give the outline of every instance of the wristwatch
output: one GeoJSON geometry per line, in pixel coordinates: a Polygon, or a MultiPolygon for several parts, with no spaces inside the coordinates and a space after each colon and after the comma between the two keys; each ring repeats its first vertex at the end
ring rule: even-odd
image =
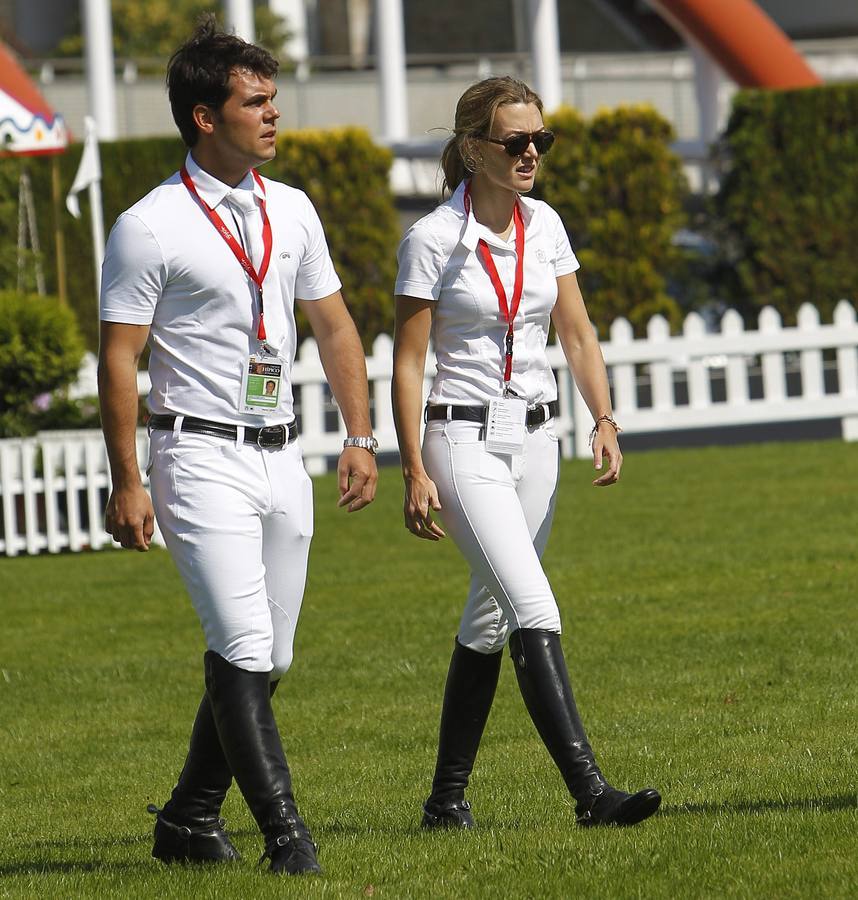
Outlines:
{"type": "Polygon", "coordinates": [[[343,443],[343,448],[358,447],[366,450],[375,456],[378,450],[378,443],[374,436],[365,436],[347,437],[343,443]]]}

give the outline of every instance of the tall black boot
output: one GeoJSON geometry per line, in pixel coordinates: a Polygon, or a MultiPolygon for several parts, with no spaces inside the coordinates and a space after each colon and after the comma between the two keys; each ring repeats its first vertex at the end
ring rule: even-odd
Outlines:
{"type": "Polygon", "coordinates": [[[604,778],[596,763],[576,707],[558,634],[540,629],[519,629],[510,636],[510,648],[520,689],[529,713],[543,741],[561,773],[570,793],[577,800],[576,819],[579,825],[632,825],[652,815],[658,808],[662,798],[655,789],[649,788],[632,795],[612,787],[604,778]]]}
{"type": "MultiPolygon", "coordinates": [[[[161,810],[152,803],[146,809],[157,816],[154,834],[153,857],[166,863],[181,862],[219,862],[239,860],[240,855],[224,830],[224,824],[219,815],[226,794],[232,782],[232,774],[222,750],[211,710],[208,694],[204,694],[193,725],[186,761],[170,799],[161,810]]],[[[270,683],[270,696],[274,695],[280,679],[270,683]]]]}
{"type": "Polygon", "coordinates": [[[441,716],[438,754],[431,795],[424,805],[423,827],[428,829],[451,827],[471,828],[474,824],[469,805],[464,796],[496,690],[502,657],[502,653],[483,654],[465,647],[456,640],[448,672],[441,716]]]}
{"type": "Polygon", "coordinates": [[[207,651],[204,656],[206,684],[214,719],[224,753],[234,777],[265,839],[265,857],[270,858],[270,871],[279,874],[320,873],[312,837],[296,809],[290,774],[271,707],[269,673],[246,671],[231,664],[213,651],[207,651]]]}
{"type": "Polygon", "coordinates": [[[237,860],[241,857],[223,829],[223,822],[219,817],[222,804],[232,780],[231,771],[223,753],[213,718],[208,696],[204,695],[195,718],[186,761],[170,799],[161,810],[152,804],[147,809],[157,815],[152,856],[166,863],[179,862],[221,862],[237,860]]]}

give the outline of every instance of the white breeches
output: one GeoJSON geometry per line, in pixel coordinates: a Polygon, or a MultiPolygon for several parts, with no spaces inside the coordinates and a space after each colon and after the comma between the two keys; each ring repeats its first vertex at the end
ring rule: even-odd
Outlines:
{"type": "Polygon", "coordinates": [[[470,590],[458,633],[458,642],[480,653],[492,653],[504,647],[511,632],[523,627],[561,632],[558,607],[540,561],[548,538],[553,517],[558,476],[559,444],[553,432],[553,419],[529,431],[524,452],[515,456],[492,454],[485,449],[481,424],[464,421],[432,421],[427,423],[422,454],[426,471],[438,487],[442,523],[471,566],[470,590]]]}
{"type": "Polygon", "coordinates": [[[158,523],[200,619],[208,648],[243,670],[271,672],[274,680],[286,671],[292,662],[293,642],[305,586],[308,555],[313,529],[312,482],[305,470],[297,441],[280,449],[263,449],[212,436],[156,430],[151,433],[151,491],[158,523]]]}

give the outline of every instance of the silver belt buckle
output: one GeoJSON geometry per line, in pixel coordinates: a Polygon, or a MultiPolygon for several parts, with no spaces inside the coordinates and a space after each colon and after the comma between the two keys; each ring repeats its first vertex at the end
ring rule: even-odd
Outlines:
{"type": "Polygon", "coordinates": [[[259,448],[282,448],[287,443],[288,437],[288,430],[283,424],[259,428],[256,443],[259,448]]]}

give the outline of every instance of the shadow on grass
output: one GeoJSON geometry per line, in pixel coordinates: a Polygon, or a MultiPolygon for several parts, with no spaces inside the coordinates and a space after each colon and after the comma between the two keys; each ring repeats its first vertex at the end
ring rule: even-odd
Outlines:
{"type": "Polygon", "coordinates": [[[694,814],[757,813],[772,811],[811,811],[830,812],[848,809],[858,809],[858,794],[854,793],[826,797],[790,799],[783,798],[742,801],[727,801],[722,803],[708,802],[697,804],[685,804],[674,806],[662,806],[659,816],[670,816],[694,814]]]}
{"type": "Polygon", "coordinates": [[[152,866],[148,863],[132,862],[80,861],[25,861],[0,865],[0,878],[18,875],[36,875],[86,873],[133,873],[142,874],[152,866]]]}
{"type": "MultiPolygon", "coordinates": [[[[60,873],[138,872],[142,874],[153,865],[150,860],[119,861],[91,860],[52,860],[38,859],[0,864],[0,878],[15,875],[34,875],[60,873]]],[[[22,845],[22,856],[29,850],[37,849],[40,854],[53,850],[59,855],[77,850],[100,849],[112,847],[133,846],[149,842],[151,835],[125,835],[106,838],[81,838],[72,836],[51,840],[41,840],[22,845]]]]}

